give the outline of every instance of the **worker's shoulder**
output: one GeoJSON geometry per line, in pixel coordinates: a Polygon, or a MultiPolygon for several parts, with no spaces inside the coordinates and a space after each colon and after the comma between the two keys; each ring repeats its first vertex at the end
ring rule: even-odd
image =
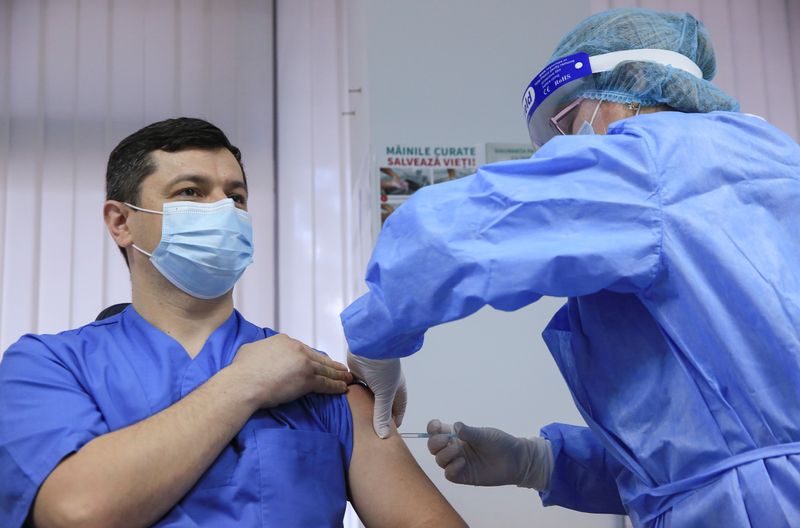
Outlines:
{"type": "Polygon", "coordinates": [[[761,117],[748,113],[720,111],[705,113],[688,113],[673,111],[662,111],[623,120],[612,126],[615,132],[628,133],[645,136],[659,142],[670,142],[691,144],[698,140],[706,141],[716,139],[722,139],[728,141],[792,141],[790,137],[761,117]]]}
{"type": "Polygon", "coordinates": [[[761,160],[765,166],[780,160],[783,165],[794,167],[800,166],[800,148],[795,140],[762,118],[754,115],[736,112],[685,113],[677,112],[658,112],[623,120],[613,126],[609,133],[631,135],[644,139],[657,163],[664,167],[681,167],[681,171],[687,175],[705,169],[739,165],[748,166],[755,160],[761,160]],[[685,167],[694,167],[694,171],[685,171],[685,167]]]}

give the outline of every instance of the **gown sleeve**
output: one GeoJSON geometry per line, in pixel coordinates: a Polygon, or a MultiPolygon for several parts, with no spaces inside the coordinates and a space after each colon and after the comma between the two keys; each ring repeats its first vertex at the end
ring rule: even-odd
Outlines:
{"type": "Polygon", "coordinates": [[[541,436],[550,441],[553,452],[554,465],[548,489],[539,493],[544,506],[556,505],[575,510],[591,513],[626,514],[619,495],[616,478],[623,469],[622,465],[612,456],[608,454],[589,428],[555,423],[542,429],[541,436]]]}
{"type": "Polygon", "coordinates": [[[27,335],[22,337],[5,352],[0,363],[0,465],[0,527],[18,528],[24,524],[39,488],[58,463],[68,455],[77,451],[95,437],[107,433],[108,429],[94,401],[59,356],[60,337],[27,335]]]}
{"type": "Polygon", "coordinates": [[[619,125],[611,135],[555,137],[528,160],[503,162],[482,167],[475,175],[420,190],[389,218],[381,232],[367,269],[366,280],[369,291],[346,308],[341,317],[351,353],[371,358],[405,357],[421,349],[424,332],[430,327],[467,316],[486,305],[503,310],[516,310],[543,296],[580,296],[606,289],[628,293],[639,292],[652,283],[661,265],[661,208],[659,198],[659,176],[647,139],[619,125]]]}

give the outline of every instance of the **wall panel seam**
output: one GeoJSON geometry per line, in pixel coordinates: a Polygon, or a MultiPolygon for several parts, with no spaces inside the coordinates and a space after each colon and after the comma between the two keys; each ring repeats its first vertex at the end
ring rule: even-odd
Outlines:
{"type": "MultiPolygon", "coordinates": [[[[7,109],[7,114],[4,119],[0,119],[0,124],[5,130],[5,143],[0,149],[4,149],[6,155],[0,157],[0,183],[4,188],[2,208],[0,212],[0,248],[2,252],[0,256],[0,292],[3,291],[5,280],[4,272],[5,268],[4,263],[5,259],[4,255],[6,251],[5,245],[6,213],[8,209],[8,154],[10,150],[10,75],[4,75],[0,82],[4,83],[3,99],[0,103],[3,109],[7,109]]],[[[4,41],[4,56],[2,61],[5,71],[10,67],[11,59],[11,34],[9,21],[11,18],[12,4],[7,2],[0,5],[0,10],[4,15],[0,36],[4,41]]],[[[3,343],[3,316],[4,310],[3,303],[0,301],[0,343],[3,343]]],[[[4,351],[0,350],[0,357],[4,351]]]]}
{"type": "MultiPolygon", "coordinates": [[[[35,162],[35,173],[34,186],[36,210],[34,215],[35,221],[33,228],[36,238],[33,244],[33,263],[41,263],[41,246],[43,242],[42,231],[42,219],[43,159],[47,148],[45,140],[45,86],[48,81],[45,77],[46,67],[46,43],[45,26],[47,3],[39,6],[38,20],[39,42],[37,76],[38,83],[37,90],[37,109],[36,120],[38,157],[35,162]]],[[[32,268],[33,280],[31,297],[34,301],[31,306],[32,310],[32,328],[39,330],[39,316],[38,301],[40,294],[41,266],[36,264],[32,268]]]]}
{"type": "Polygon", "coordinates": [[[278,40],[277,33],[278,1],[271,0],[272,22],[272,33],[271,37],[272,43],[272,77],[271,81],[272,87],[272,168],[273,172],[272,183],[273,217],[273,245],[272,249],[274,294],[273,299],[273,324],[276,329],[281,329],[280,308],[280,263],[279,258],[280,238],[280,218],[279,211],[280,207],[279,194],[279,150],[278,141],[279,127],[278,96],[278,40]]]}
{"type": "MultiPolygon", "coordinates": [[[[73,76],[74,82],[72,108],[72,136],[71,140],[72,152],[72,196],[71,203],[75,205],[78,193],[78,156],[77,141],[79,86],[79,62],[81,26],[81,0],[77,0],[76,11],[76,23],[74,45],[74,53],[73,76]]],[[[75,272],[76,258],[75,243],[70,244],[69,256],[70,268],[68,290],[68,307],[67,320],[70,328],[75,327],[74,314],[74,304],[72,300],[75,293],[75,272]]],[[[73,242],[77,235],[76,223],[76,212],[73,206],[71,216],[70,237],[73,242]]]]}

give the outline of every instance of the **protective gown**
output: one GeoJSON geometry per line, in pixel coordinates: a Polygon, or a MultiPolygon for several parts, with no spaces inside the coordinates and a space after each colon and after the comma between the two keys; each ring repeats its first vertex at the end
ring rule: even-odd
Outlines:
{"type": "Polygon", "coordinates": [[[488,304],[501,310],[517,310],[544,295],[569,297],[542,334],[589,428],[552,423],[541,432],[553,445],[555,465],[549,489],[542,494],[542,502],[590,512],[628,513],[637,527],[783,527],[800,525],[800,177],[800,148],[792,139],[759,118],[736,113],[689,114],[662,112],[616,122],[607,135],[554,137],[530,159],[487,165],[468,178],[423,189],[396,211],[383,228],[367,272],[369,291],[341,314],[351,352],[371,358],[404,357],[418,350],[428,327],[465,316],[488,304]]]}
{"type": "MultiPolygon", "coordinates": [[[[230,363],[241,345],[275,335],[274,331],[252,325],[236,311],[212,333],[197,356],[191,358],[178,342],[149,323],[130,306],[118,315],[57,335],[25,335],[6,351],[0,363],[0,527],[18,528],[24,523],[39,487],[60,461],[96,437],[141,421],[177,402],[230,363]]],[[[352,418],[345,397],[310,394],[293,402],[256,412],[183,499],[153,526],[161,528],[236,527],[341,527],[347,498],[345,478],[352,451],[352,418]]]]}

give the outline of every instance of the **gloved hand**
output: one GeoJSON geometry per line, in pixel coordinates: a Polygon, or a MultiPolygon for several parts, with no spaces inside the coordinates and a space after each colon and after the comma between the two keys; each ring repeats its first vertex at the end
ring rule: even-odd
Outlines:
{"type": "Polygon", "coordinates": [[[549,441],[539,437],[534,437],[529,439],[516,437],[495,428],[469,427],[458,421],[452,426],[435,419],[428,423],[427,432],[431,434],[428,440],[428,450],[435,456],[437,464],[445,470],[445,477],[451,482],[481,486],[494,486],[512,484],[541,491],[548,487],[553,465],[553,454],[549,441]],[[450,432],[455,432],[456,438],[451,437],[450,432]]]}
{"type": "Polygon", "coordinates": [[[375,360],[354,355],[348,351],[348,366],[353,374],[365,382],[375,396],[373,427],[377,435],[382,438],[387,438],[391,432],[390,422],[393,418],[397,427],[401,425],[407,402],[407,393],[405,380],[399,359],[375,360]]]}

